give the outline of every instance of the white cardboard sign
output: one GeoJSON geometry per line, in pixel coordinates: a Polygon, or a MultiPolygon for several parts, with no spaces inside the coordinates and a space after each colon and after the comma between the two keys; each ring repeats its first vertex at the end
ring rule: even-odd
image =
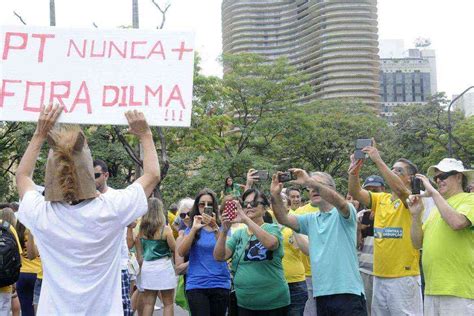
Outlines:
{"type": "Polygon", "coordinates": [[[156,126],[174,126],[189,127],[191,122],[194,51],[194,34],[190,32],[172,32],[157,30],[116,29],[111,30],[93,29],[63,29],[54,27],[38,27],[0,26],[0,121],[37,121],[40,109],[43,104],[63,104],[65,109],[60,118],[60,122],[87,124],[127,124],[123,113],[128,110],[138,110],[144,112],[149,124],[156,126]]]}

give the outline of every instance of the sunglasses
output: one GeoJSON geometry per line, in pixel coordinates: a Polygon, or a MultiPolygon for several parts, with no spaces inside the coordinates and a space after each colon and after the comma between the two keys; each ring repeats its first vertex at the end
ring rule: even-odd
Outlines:
{"type": "Polygon", "coordinates": [[[266,204],[262,201],[244,201],[243,204],[244,207],[248,207],[249,205],[253,208],[258,206],[259,204],[264,205],[266,204]]]}
{"type": "Polygon", "coordinates": [[[458,174],[460,172],[455,171],[451,171],[449,172],[441,173],[433,177],[434,182],[437,182],[439,180],[441,181],[446,179],[451,176],[458,174]]]}
{"type": "Polygon", "coordinates": [[[185,219],[187,215],[188,217],[189,213],[189,212],[185,213],[180,213],[179,215],[181,219],[185,219]]]}
{"type": "Polygon", "coordinates": [[[207,203],[208,206],[212,206],[213,202],[204,202],[199,202],[198,205],[200,207],[205,207],[206,205],[206,203],[207,203]]]}
{"type": "Polygon", "coordinates": [[[99,178],[103,173],[94,173],[95,179],[99,178]]]}

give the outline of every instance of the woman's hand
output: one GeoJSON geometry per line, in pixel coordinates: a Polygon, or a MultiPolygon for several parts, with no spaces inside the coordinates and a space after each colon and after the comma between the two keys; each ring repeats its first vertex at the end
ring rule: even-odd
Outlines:
{"type": "Polygon", "coordinates": [[[214,212],[212,218],[210,215],[206,214],[202,214],[202,222],[203,224],[208,226],[215,230],[219,228],[216,221],[215,215],[214,212]]]}
{"type": "Polygon", "coordinates": [[[192,228],[193,229],[197,231],[199,231],[201,228],[205,226],[206,225],[202,222],[202,218],[204,218],[200,215],[195,215],[194,218],[192,228]]]}
{"type": "Polygon", "coordinates": [[[258,171],[254,169],[249,169],[249,172],[248,170],[246,180],[247,186],[252,186],[254,183],[255,182],[259,180],[258,176],[256,176],[256,174],[258,171]]]}

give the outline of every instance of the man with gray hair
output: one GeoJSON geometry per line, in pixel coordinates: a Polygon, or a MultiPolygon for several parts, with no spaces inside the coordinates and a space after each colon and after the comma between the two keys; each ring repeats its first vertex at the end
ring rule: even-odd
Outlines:
{"type": "Polygon", "coordinates": [[[422,261],[426,284],[425,289],[424,311],[426,315],[474,315],[474,287],[473,283],[474,259],[474,233],[473,229],[474,217],[474,194],[463,192],[466,185],[474,180],[474,170],[465,169],[461,161],[450,158],[444,158],[439,164],[429,167],[427,177],[419,174],[415,176],[422,180],[425,190],[423,194],[409,196],[408,205],[412,216],[411,237],[414,248],[423,248],[422,261]],[[435,205],[426,221],[422,224],[423,203],[421,197],[432,197],[435,205]],[[428,177],[437,184],[437,191],[432,185],[428,177]]]}
{"type": "Polygon", "coordinates": [[[317,307],[318,315],[367,315],[366,303],[364,297],[364,288],[358,268],[358,262],[356,250],[356,211],[353,205],[345,200],[343,196],[336,191],[334,179],[328,174],[321,172],[312,173],[312,178],[303,169],[290,169],[297,178],[293,182],[310,188],[314,193],[311,199],[320,207],[318,212],[301,215],[287,214],[280,194],[284,184],[278,182],[278,175],[273,175],[271,187],[272,205],[275,216],[279,223],[309,237],[309,248],[311,264],[313,268],[312,278],[317,307]]]}

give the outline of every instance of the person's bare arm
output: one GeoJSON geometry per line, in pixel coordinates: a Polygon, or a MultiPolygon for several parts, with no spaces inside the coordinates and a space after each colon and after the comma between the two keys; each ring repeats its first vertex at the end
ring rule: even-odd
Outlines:
{"type": "Polygon", "coordinates": [[[465,228],[470,227],[472,224],[468,218],[463,214],[456,212],[441,195],[431,184],[426,176],[417,173],[416,177],[422,180],[423,184],[425,188],[425,196],[432,197],[434,201],[443,220],[449,225],[451,229],[456,230],[461,230],[465,228]]]}
{"type": "Polygon", "coordinates": [[[404,204],[406,207],[406,200],[411,193],[406,187],[402,181],[385,163],[382,159],[375,145],[375,140],[373,146],[365,147],[362,151],[368,154],[371,159],[377,167],[381,175],[392,191],[404,204]]]}
{"type": "Polygon", "coordinates": [[[410,196],[407,202],[408,207],[412,217],[412,223],[410,231],[411,239],[413,247],[417,249],[422,249],[423,240],[422,219],[421,219],[424,208],[422,200],[419,196],[410,196]]]}
{"type": "Polygon", "coordinates": [[[184,257],[188,255],[196,235],[198,231],[204,227],[204,225],[202,222],[202,216],[198,215],[197,214],[194,218],[193,224],[189,232],[189,234],[184,236],[183,240],[179,248],[178,247],[178,252],[180,256],[184,257]]]}
{"type": "Polygon", "coordinates": [[[143,249],[142,247],[140,238],[142,237],[142,234],[141,231],[135,239],[135,245],[137,260],[141,266],[143,262],[143,249]]]}
{"type": "Polygon", "coordinates": [[[360,186],[360,181],[359,174],[363,164],[363,159],[355,160],[353,154],[351,157],[351,164],[348,171],[349,176],[348,179],[348,192],[354,199],[358,201],[362,204],[368,206],[370,203],[370,197],[369,193],[360,186]]]}
{"type": "Polygon", "coordinates": [[[127,232],[126,237],[127,245],[128,249],[129,249],[133,248],[135,241],[133,230],[136,226],[136,222],[134,220],[134,222],[128,225],[127,228],[127,232]]]}
{"type": "Polygon", "coordinates": [[[309,241],[308,236],[307,236],[293,232],[293,235],[298,247],[302,252],[304,254],[308,256],[309,256],[309,241]]]}
{"type": "MultiPolygon", "coordinates": [[[[185,274],[187,269],[189,265],[189,262],[184,262],[184,257],[180,256],[178,252],[175,252],[175,268],[176,274],[180,275],[185,274]]],[[[176,241],[176,247],[179,248],[184,237],[184,231],[180,231],[179,235],[176,241]]]]}
{"type": "Polygon", "coordinates": [[[278,182],[278,173],[272,176],[272,180],[270,189],[271,195],[271,204],[274,215],[278,222],[279,223],[292,229],[292,230],[299,231],[299,224],[295,215],[289,215],[285,208],[283,200],[281,196],[281,192],[282,190],[283,184],[278,182]]]}
{"type": "Polygon", "coordinates": [[[24,154],[21,159],[16,172],[16,186],[21,200],[26,192],[35,190],[35,184],[32,178],[36,162],[40,153],[41,148],[49,133],[53,128],[59,116],[63,110],[63,106],[54,106],[50,105],[46,107],[43,107],[40,113],[36,129],[30,142],[24,154]]]}
{"type": "Polygon", "coordinates": [[[146,121],[143,113],[136,110],[132,111],[127,111],[125,114],[129,124],[129,132],[137,136],[138,137],[143,148],[144,157],[143,158],[143,175],[134,182],[141,184],[147,197],[151,195],[154,189],[160,180],[160,168],[152,133],[146,121]]]}
{"type": "Polygon", "coordinates": [[[227,236],[232,224],[228,217],[224,213],[222,216],[222,229],[219,233],[218,237],[213,253],[214,259],[218,261],[225,261],[232,257],[233,253],[231,249],[229,249],[226,245],[227,236]]]}
{"type": "Polygon", "coordinates": [[[166,226],[165,228],[166,236],[167,243],[169,247],[172,252],[175,252],[176,248],[176,242],[174,238],[172,230],[170,227],[166,226]]]}

